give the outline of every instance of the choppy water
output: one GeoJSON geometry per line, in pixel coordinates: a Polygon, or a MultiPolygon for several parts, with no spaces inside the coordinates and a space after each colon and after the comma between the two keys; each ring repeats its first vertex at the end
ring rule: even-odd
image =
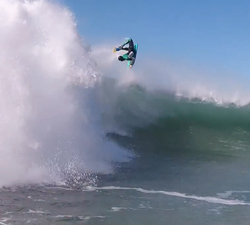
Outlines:
{"type": "MultiPolygon", "coordinates": [[[[124,164],[112,175],[99,176],[96,185],[88,185],[75,188],[66,185],[58,186],[37,186],[2,189],[0,212],[4,214],[1,219],[2,224],[122,224],[207,224],[248,224],[249,219],[250,201],[249,180],[249,154],[236,150],[227,154],[223,149],[210,152],[195,151],[187,147],[182,151],[172,144],[172,149],[154,149],[150,147],[141,149],[147,152],[135,151],[141,156],[132,162],[124,164]]],[[[123,137],[112,137],[124,143],[132,143],[123,137]]]]}
{"type": "Polygon", "coordinates": [[[108,137],[127,147],[132,146],[138,156],[133,161],[117,165],[116,174],[91,177],[96,181],[95,185],[89,184],[75,186],[71,183],[67,185],[34,186],[2,189],[0,212],[4,212],[1,220],[3,224],[126,224],[202,224],[248,224],[250,207],[249,175],[249,152],[243,143],[248,139],[249,133],[240,134],[228,131],[221,136],[219,131],[215,137],[216,130],[209,128],[204,128],[197,131],[200,139],[204,138],[201,145],[192,146],[190,141],[186,142],[187,138],[179,139],[173,137],[181,131],[172,131],[172,141],[164,143],[158,140],[159,136],[150,139],[145,137],[150,130],[145,131],[141,134],[136,134],[132,137],[128,137],[112,134],[108,137]],[[234,148],[228,148],[230,141],[234,144],[234,148]],[[238,140],[235,144],[232,139],[238,140]]]}

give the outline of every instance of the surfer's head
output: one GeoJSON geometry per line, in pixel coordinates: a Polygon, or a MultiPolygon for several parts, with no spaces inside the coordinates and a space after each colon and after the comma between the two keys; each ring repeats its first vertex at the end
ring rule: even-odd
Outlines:
{"type": "Polygon", "coordinates": [[[125,59],[121,56],[119,56],[118,59],[120,61],[124,61],[125,59]]]}

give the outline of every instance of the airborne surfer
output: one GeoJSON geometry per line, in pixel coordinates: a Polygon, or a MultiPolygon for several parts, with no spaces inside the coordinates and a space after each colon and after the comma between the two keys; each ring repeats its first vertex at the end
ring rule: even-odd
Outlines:
{"type": "Polygon", "coordinates": [[[137,51],[137,45],[138,47],[137,43],[135,46],[133,40],[130,38],[128,38],[126,42],[120,46],[116,48],[114,48],[114,52],[122,50],[126,50],[127,52],[127,53],[123,55],[118,57],[119,62],[120,61],[124,61],[125,60],[129,61],[128,65],[130,68],[134,65],[136,57],[137,51]],[[128,47],[123,47],[127,45],[128,45],[128,47]]]}

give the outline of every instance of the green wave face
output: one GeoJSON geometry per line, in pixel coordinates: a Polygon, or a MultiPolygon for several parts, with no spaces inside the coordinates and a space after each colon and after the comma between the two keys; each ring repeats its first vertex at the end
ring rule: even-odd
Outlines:
{"type": "Polygon", "coordinates": [[[119,95],[116,101],[112,115],[118,124],[127,128],[144,127],[152,125],[160,127],[165,127],[165,129],[177,127],[195,126],[212,127],[220,129],[226,129],[229,127],[235,127],[250,128],[250,105],[242,106],[238,106],[234,104],[218,104],[213,100],[204,100],[197,98],[190,99],[183,97],[178,97],[173,93],[159,92],[148,92],[139,86],[132,86],[126,91],[119,95]]]}
{"type": "Polygon", "coordinates": [[[142,151],[186,152],[206,152],[210,154],[214,152],[224,155],[230,155],[240,151],[245,151],[250,145],[250,114],[249,116],[250,109],[249,105],[242,106],[238,106],[234,104],[218,104],[213,100],[204,100],[197,98],[190,99],[183,97],[179,97],[174,93],[168,93],[160,91],[150,92],[137,85],[131,85],[128,89],[119,92],[112,110],[111,114],[106,114],[105,119],[110,120],[109,115],[120,130],[125,130],[127,135],[120,137],[115,131],[108,134],[123,145],[129,148],[138,149],[142,151]]]}

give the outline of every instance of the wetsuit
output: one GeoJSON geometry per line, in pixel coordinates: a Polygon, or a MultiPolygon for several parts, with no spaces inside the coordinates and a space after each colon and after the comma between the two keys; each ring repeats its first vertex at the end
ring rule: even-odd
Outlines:
{"type": "Polygon", "coordinates": [[[131,60],[130,65],[132,66],[134,64],[135,60],[136,52],[134,47],[134,43],[132,39],[130,37],[129,39],[117,49],[122,50],[126,50],[127,52],[127,53],[123,55],[118,57],[118,58],[120,61],[129,60],[127,61],[131,60]],[[124,47],[124,46],[128,44],[128,47],[124,47]]]}

